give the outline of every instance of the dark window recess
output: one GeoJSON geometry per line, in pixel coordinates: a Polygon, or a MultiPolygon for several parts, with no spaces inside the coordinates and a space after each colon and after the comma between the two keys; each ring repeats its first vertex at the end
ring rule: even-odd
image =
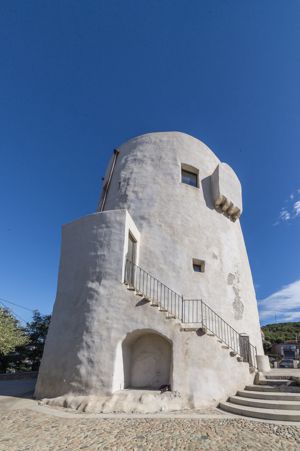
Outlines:
{"type": "Polygon", "coordinates": [[[195,264],[193,264],[193,268],[195,272],[203,272],[202,269],[201,265],[195,264]]]}
{"type": "Polygon", "coordinates": [[[128,248],[127,259],[131,262],[135,264],[136,262],[136,245],[137,243],[135,239],[129,231],[128,248]]]}
{"type": "Polygon", "coordinates": [[[182,169],[182,183],[183,183],[196,187],[198,187],[198,175],[189,171],[182,169]]]}
{"type": "Polygon", "coordinates": [[[197,259],[193,259],[193,268],[194,272],[199,272],[203,273],[205,269],[205,262],[197,259]]]}

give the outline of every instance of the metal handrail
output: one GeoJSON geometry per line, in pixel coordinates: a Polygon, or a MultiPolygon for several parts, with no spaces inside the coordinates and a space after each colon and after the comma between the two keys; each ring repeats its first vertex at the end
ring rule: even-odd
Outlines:
{"type": "Polygon", "coordinates": [[[162,311],[163,310],[169,313],[169,315],[181,319],[182,315],[182,305],[183,297],[171,289],[137,265],[128,260],[127,259],[125,267],[125,283],[130,287],[135,289],[137,293],[142,295],[150,301],[154,305],[158,305],[162,311]]]}
{"type": "Polygon", "coordinates": [[[218,314],[201,299],[184,299],[182,295],[178,294],[149,273],[134,263],[126,259],[124,283],[153,304],[157,306],[162,310],[166,312],[171,317],[179,319],[184,324],[198,324],[202,328],[211,332],[218,338],[236,354],[241,356],[251,367],[256,367],[256,347],[251,344],[248,335],[239,333],[218,314]]]}

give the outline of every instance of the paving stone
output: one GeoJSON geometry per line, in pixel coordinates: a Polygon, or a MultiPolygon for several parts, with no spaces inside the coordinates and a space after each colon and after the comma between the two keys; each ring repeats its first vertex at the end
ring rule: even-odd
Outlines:
{"type": "Polygon", "coordinates": [[[209,419],[177,418],[85,418],[81,416],[77,418],[58,417],[25,409],[19,409],[0,414],[1,433],[0,446],[1,451],[29,450],[33,451],[50,450],[78,450],[82,449],[95,450],[156,450],[194,450],[198,449],[221,450],[255,450],[259,449],[268,450],[300,450],[300,427],[296,426],[272,424],[246,420],[239,418],[222,418],[217,417],[209,419]]]}

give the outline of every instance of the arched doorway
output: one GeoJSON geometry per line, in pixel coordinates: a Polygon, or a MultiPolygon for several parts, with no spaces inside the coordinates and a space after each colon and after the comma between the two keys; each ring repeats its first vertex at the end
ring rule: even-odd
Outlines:
{"type": "Polygon", "coordinates": [[[170,378],[172,365],[172,346],[169,340],[154,331],[144,330],[142,331],[136,331],[132,333],[124,340],[123,345],[124,382],[125,388],[158,389],[163,385],[171,384],[170,378]]]}

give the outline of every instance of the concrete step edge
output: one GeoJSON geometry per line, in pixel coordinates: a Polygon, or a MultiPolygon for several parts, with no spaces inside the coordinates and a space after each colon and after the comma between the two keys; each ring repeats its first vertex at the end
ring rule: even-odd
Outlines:
{"type": "Polygon", "coordinates": [[[264,419],[270,420],[285,421],[295,421],[300,422],[300,411],[289,411],[277,409],[272,410],[268,409],[257,408],[239,405],[233,404],[229,402],[221,402],[218,407],[228,412],[249,417],[264,419]]]}
{"type": "Polygon", "coordinates": [[[300,394],[288,392],[287,393],[283,392],[270,392],[256,391],[244,390],[240,390],[237,392],[237,396],[239,396],[251,399],[260,399],[271,400],[296,401],[300,401],[300,394]]]}
{"type": "Polygon", "coordinates": [[[287,379],[271,379],[269,378],[264,381],[260,381],[259,385],[285,385],[291,382],[291,380],[287,379]]]}
{"type": "MultiPolygon", "coordinates": [[[[291,374],[279,374],[279,375],[272,373],[272,371],[270,372],[264,372],[263,374],[265,378],[265,379],[282,380],[292,380],[294,376],[291,374]]],[[[280,371],[278,368],[276,371],[280,371]]],[[[293,370],[292,368],[291,370],[293,370]]]]}
{"type": "Polygon", "coordinates": [[[260,385],[247,385],[245,388],[245,390],[251,391],[272,392],[280,392],[276,386],[260,385]]]}
{"type": "Polygon", "coordinates": [[[195,332],[199,329],[195,328],[190,328],[182,327],[181,326],[180,331],[185,332],[195,332]]]}
{"type": "Polygon", "coordinates": [[[273,400],[269,400],[250,398],[246,398],[239,396],[230,396],[228,402],[249,407],[256,407],[265,409],[288,410],[294,411],[292,410],[300,411],[300,401],[291,401],[273,400]]]}

